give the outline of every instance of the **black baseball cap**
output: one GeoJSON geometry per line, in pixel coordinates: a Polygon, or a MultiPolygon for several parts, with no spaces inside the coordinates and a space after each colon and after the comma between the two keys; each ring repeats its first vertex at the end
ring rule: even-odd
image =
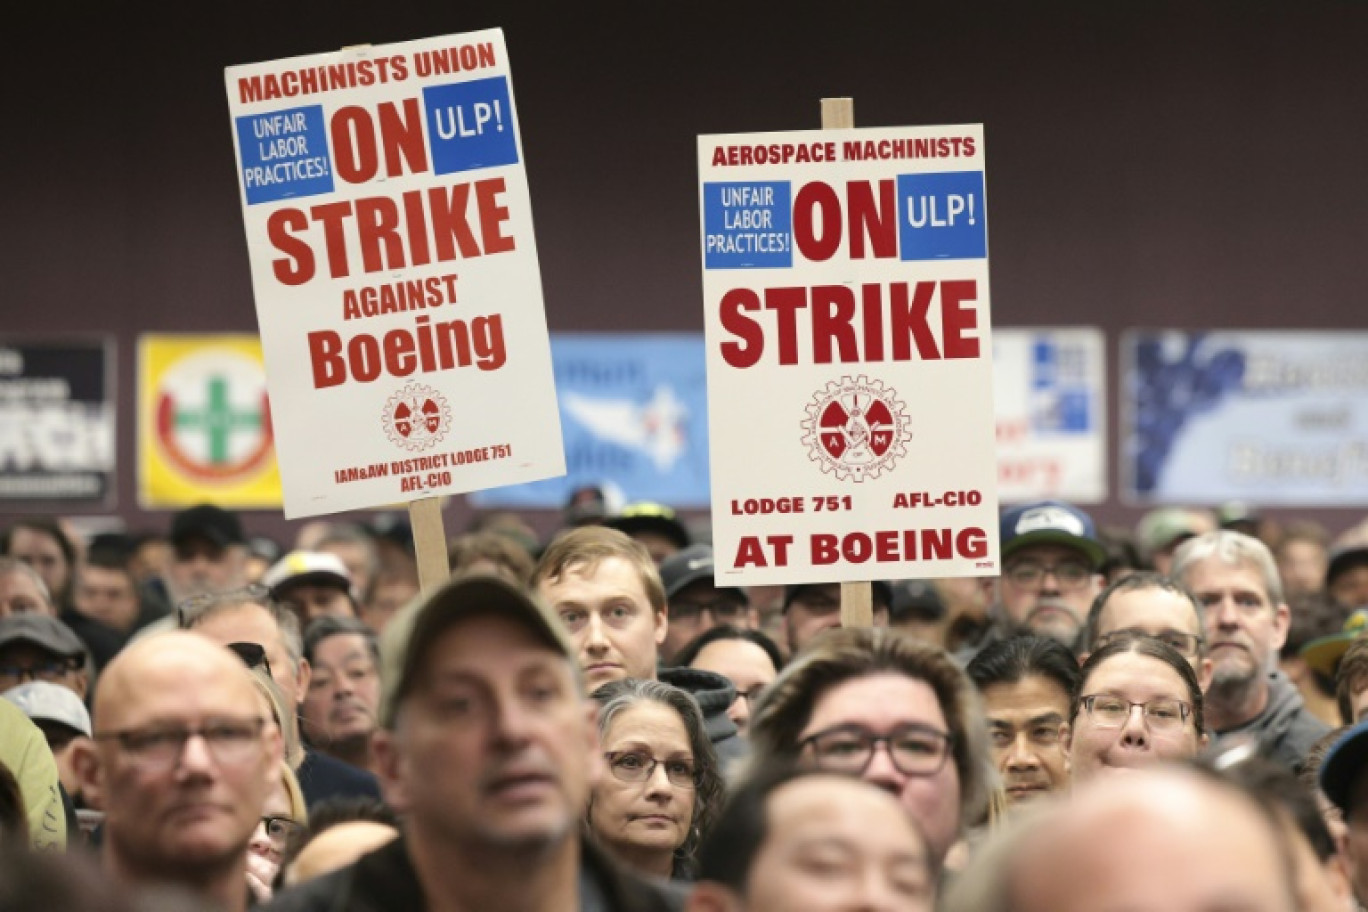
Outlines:
{"type": "Polygon", "coordinates": [[[686,528],[672,508],[658,503],[642,502],[627,505],[618,515],[603,521],[602,525],[619,530],[630,537],[638,532],[654,532],[663,536],[681,549],[687,548],[691,542],[691,538],[686,528]]]}
{"type": "Polygon", "coordinates": [[[176,513],[172,520],[170,538],[173,544],[178,544],[188,539],[197,537],[206,539],[221,547],[234,544],[245,544],[246,540],[241,523],[236,514],[211,504],[201,504],[176,513]]]}
{"type": "MultiPolygon", "coordinates": [[[[661,562],[659,569],[667,600],[673,597],[693,583],[705,580],[715,585],[713,548],[706,544],[695,544],[675,553],[661,562]]],[[[722,591],[734,593],[740,597],[743,602],[750,603],[743,589],[732,587],[715,587],[722,591]]]]}

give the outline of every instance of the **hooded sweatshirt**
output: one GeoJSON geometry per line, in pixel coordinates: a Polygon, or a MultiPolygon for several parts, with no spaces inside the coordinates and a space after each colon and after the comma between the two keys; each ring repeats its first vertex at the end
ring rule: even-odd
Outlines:
{"type": "Polygon", "coordinates": [[[707,733],[724,769],[745,756],[747,750],[736,726],[728,716],[727,711],[736,697],[735,687],[727,678],[714,672],[686,667],[660,668],[657,674],[658,680],[679,688],[691,694],[701,708],[707,733]]]}
{"type": "Polygon", "coordinates": [[[1267,705],[1258,716],[1238,727],[1214,733],[1217,751],[1252,738],[1256,741],[1259,755],[1282,765],[1295,772],[1299,771],[1311,746],[1331,729],[1305,708],[1299,692],[1282,671],[1272,671],[1269,676],[1269,691],[1267,705]]]}

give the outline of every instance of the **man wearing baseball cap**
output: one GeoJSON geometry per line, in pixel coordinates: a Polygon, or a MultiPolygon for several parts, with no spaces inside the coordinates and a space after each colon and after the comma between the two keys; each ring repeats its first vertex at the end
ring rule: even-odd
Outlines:
{"type": "Polygon", "coordinates": [[[345,868],[280,895],[270,907],[276,911],[451,908],[545,910],[573,908],[644,910],[669,908],[663,889],[627,874],[582,838],[582,824],[593,780],[604,771],[593,703],[586,698],[574,648],[554,613],[520,587],[496,576],[457,576],[425,598],[401,610],[381,635],[382,696],[374,752],[386,800],[406,820],[404,835],[345,868]]]}
{"type": "Polygon", "coordinates": [[[968,659],[989,642],[1020,631],[1053,638],[1075,650],[1092,602],[1105,582],[1098,570],[1107,556],[1089,514],[1063,501],[1049,500],[1017,506],[1003,511],[1000,527],[1001,576],[993,583],[992,625],[982,642],[961,658],[968,659]]]}
{"type": "Polygon", "coordinates": [[[2,696],[18,707],[42,731],[56,763],[61,784],[76,805],[81,806],[79,779],[71,763],[72,749],[76,744],[90,739],[92,732],[90,715],[82,700],[67,687],[36,679],[6,691],[2,696]]]}
{"type": "Polygon", "coordinates": [[[353,617],[357,615],[351,576],[341,558],[331,553],[300,550],[289,553],[267,571],[262,580],[273,598],[287,606],[299,617],[301,628],[323,616],[353,617]]]}
{"type": "Polygon", "coordinates": [[[86,646],[66,624],[53,616],[25,613],[0,619],[0,691],[7,691],[29,681],[44,681],[66,687],[83,701],[90,689],[93,666],[86,646]]]}
{"type": "Polygon", "coordinates": [[[202,504],[176,513],[173,517],[169,536],[173,549],[172,559],[167,569],[166,584],[170,603],[174,607],[188,598],[209,592],[224,591],[241,586],[246,582],[247,546],[242,526],[236,514],[210,504],[202,504]]]}
{"type": "Polygon", "coordinates": [[[1340,607],[1349,610],[1368,606],[1368,544],[1354,544],[1338,548],[1330,555],[1326,572],[1325,589],[1331,600],[1340,607]]]}
{"type": "Polygon", "coordinates": [[[668,607],[669,626],[659,649],[661,661],[668,664],[684,645],[703,633],[722,623],[745,629],[755,629],[758,619],[743,588],[717,586],[714,577],[714,557],[711,545],[695,544],[665,559],[659,568],[668,607]]]}
{"type": "MultiPolygon", "coordinates": [[[[842,591],[840,582],[815,584],[793,584],[785,587],[782,605],[784,640],[790,656],[797,654],[822,632],[842,626],[840,612],[842,591]]],[[[888,627],[893,588],[886,581],[871,581],[872,622],[874,627],[888,627]]]]}
{"type": "Polygon", "coordinates": [[[1345,851],[1356,896],[1361,906],[1368,898],[1368,722],[1362,722],[1349,729],[1328,751],[1320,767],[1319,782],[1322,791],[1342,813],[1346,824],[1345,851]]]}

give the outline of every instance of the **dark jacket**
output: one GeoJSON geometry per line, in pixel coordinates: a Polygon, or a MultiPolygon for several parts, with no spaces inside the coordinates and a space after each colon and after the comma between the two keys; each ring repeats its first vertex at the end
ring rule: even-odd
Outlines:
{"type": "Polygon", "coordinates": [[[727,678],[717,673],[686,667],[658,668],[657,679],[692,694],[702,711],[706,730],[724,769],[747,755],[748,749],[735,724],[727,715],[727,711],[736,697],[735,687],[727,678]]]}
{"type": "Polygon", "coordinates": [[[305,746],[305,756],[296,773],[306,805],[311,809],[320,802],[335,797],[372,797],[378,800],[382,799],[378,781],[372,773],[354,766],[305,746]]]}
{"type": "Polygon", "coordinates": [[[1216,751],[1252,737],[1257,741],[1259,755],[1282,765],[1293,772],[1299,771],[1311,746],[1331,729],[1306,709],[1295,685],[1280,670],[1270,673],[1268,702],[1263,712],[1254,719],[1236,728],[1215,733],[1216,751]]]}
{"type": "MultiPolygon", "coordinates": [[[[361,858],[357,863],[318,879],[281,893],[264,908],[269,912],[423,912],[427,907],[423,891],[407,854],[405,841],[402,837],[361,858]]],[[[683,893],[668,885],[645,880],[622,870],[589,843],[583,843],[579,892],[581,909],[608,912],[679,912],[683,907],[683,893]]]]}

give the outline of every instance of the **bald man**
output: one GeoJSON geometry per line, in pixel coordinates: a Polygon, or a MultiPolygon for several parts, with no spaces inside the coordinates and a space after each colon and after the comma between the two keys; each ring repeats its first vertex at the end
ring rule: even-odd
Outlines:
{"type": "Polygon", "coordinates": [[[228,912],[241,912],[247,905],[246,864],[248,843],[261,817],[267,796],[280,776],[282,740],[239,657],[201,636],[186,632],[168,632],[136,642],[119,654],[102,675],[94,707],[94,741],[81,747],[73,761],[87,801],[105,811],[104,865],[115,879],[132,886],[172,883],[193,891],[228,912]]]}
{"type": "Polygon", "coordinates": [[[1057,805],[985,845],[952,888],[946,908],[950,912],[1113,912],[1226,912],[1293,912],[1298,908],[1289,854],[1271,817],[1237,786],[1191,769],[1177,767],[1141,772],[1102,782],[1076,792],[1071,803],[1057,805]]]}

